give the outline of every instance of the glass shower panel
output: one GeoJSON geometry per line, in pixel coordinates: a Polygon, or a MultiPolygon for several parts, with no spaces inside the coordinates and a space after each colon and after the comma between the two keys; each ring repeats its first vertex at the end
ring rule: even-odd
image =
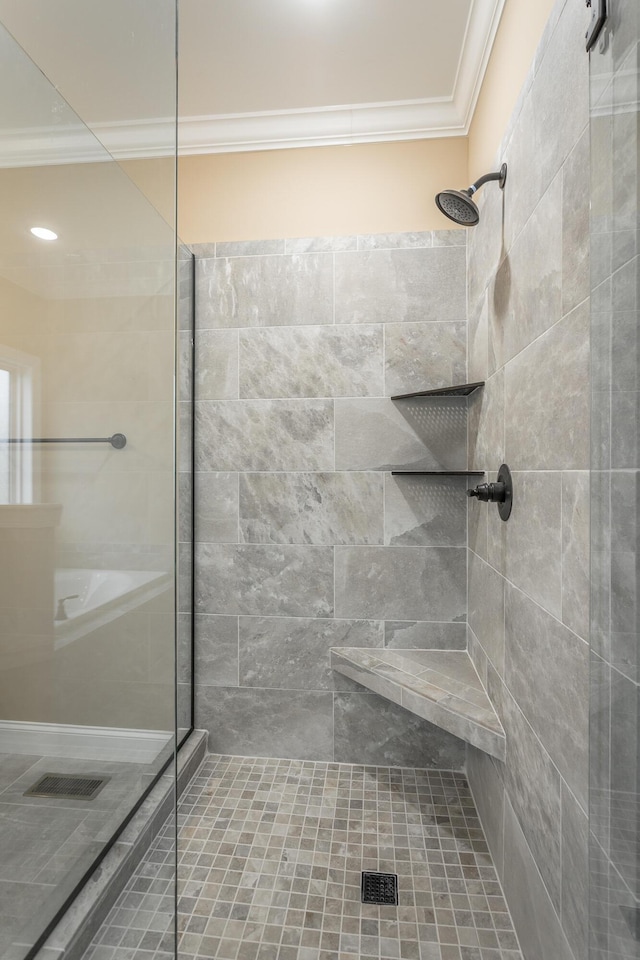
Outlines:
{"type": "Polygon", "coordinates": [[[590,960],[620,960],[640,957],[640,809],[639,794],[640,700],[638,694],[640,639],[638,616],[638,568],[640,553],[640,426],[639,235],[638,204],[640,184],[639,125],[640,73],[639,69],[640,13],[636,0],[622,0],[611,7],[604,34],[590,56],[591,114],[591,348],[592,352],[591,563],[590,814],[590,960]]]}
{"type": "MultiPolygon", "coordinates": [[[[13,3],[1,0],[0,21],[6,17],[12,32],[0,26],[0,557],[0,959],[17,960],[34,956],[63,908],[107,851],[161,772],[174,767],[177,580],[175,125],[175,1],[146,5],[146,28],[155,43],[155,64],[147,64],[146,84],[162,90],[164,124],[153,152],[129,114],[117,114],[129,65],[118,61],[115,37],[131,48],[145,27],[144,5],[135,3],[118,18],[110,7],[110,32],[92,19],[98,5],[13,3]],[[111,146],[120,144],[117,162],[68,103],[74,100],[111,146]],[[30,231],[33,226],[55,231],[57,240],[38,239],[30,231]],[[43,64],[37,58],[45,48],[59,55],[43,64]],[[56,8],[56,42],[46,17],[56,8]],[[102,37],[102,61],[92,48],[102,37]],[[116,91],[108,87],[108,62],[116,91]],[[91,52],[99,69],[89,72],[91,52]]],[[[125,106],[146,122],[149,118],[134,86],[125,106]]],[[[173,950],[173,926],[162,932],[167,951],[173,950]]]]}

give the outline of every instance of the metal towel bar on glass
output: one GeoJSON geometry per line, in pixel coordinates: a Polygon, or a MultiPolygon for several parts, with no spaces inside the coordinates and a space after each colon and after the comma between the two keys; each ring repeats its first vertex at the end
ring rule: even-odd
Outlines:
{"type": "Polygon", "coordinates": [[[108,443],[115,449],[121,449],[125,447],[127,442],[126,436],[121,433],[116,433],[110,437],[102,438],[38,438],[16,439],[0,439],[0,443],[20,443],[35,444],[58,443],[108,443]]]}

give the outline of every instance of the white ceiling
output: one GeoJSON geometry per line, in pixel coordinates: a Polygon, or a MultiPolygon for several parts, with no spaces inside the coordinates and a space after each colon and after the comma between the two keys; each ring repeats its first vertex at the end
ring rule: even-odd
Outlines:
{"type": "MultiPolygon", "coordinates": [[[[183,154],[459,135],[466,135],[505,0],[180,0],[180,144],[183,154]]],[[[175,101],[173,0],[0,0],[0,20],[72,107],[116,157],[157,156],[170,152],[173,134],[171,119],[175,101]]],[[[31,137],[29,147],[35,159],[40,148],[31,137]]],[[[69,146],[69,161],[83,159],[69,146]]],[[[6,129],[7,119],[0,111],[0,127],[6,129]]],[[[48,129],[42,139],[50,143],[52,130],[48,129]]]]}

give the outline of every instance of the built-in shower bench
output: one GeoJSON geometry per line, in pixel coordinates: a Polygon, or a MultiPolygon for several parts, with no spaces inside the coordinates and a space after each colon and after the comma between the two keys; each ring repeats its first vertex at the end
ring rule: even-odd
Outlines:
{"type": "Polygon", "coordinates": [[[378,650],[340,647],[332,648],[331,663],[334,670],[422,718],[444,729],[494,757],[504,761],[506,752],[505,732],[467,651],[415,650],[378,650]]]}

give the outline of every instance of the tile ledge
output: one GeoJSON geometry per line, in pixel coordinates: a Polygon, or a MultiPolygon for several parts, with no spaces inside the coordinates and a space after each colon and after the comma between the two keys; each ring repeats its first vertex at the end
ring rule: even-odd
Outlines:
{"type": "Polygon", "coordinates": [[[506,758],[506,737],[502,726],[468,653],[460,650],[383,650],[356,648],[335,647],[330,650],[332,669],[476,747],[501,761],[506,758]]]}

